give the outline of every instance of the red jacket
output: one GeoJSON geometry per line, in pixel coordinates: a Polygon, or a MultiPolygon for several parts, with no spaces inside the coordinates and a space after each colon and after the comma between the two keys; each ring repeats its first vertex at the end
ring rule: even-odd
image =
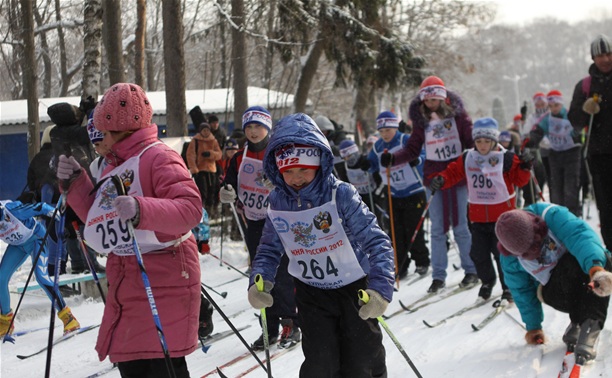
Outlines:
{"type": "MultiPolygon", "coordinates": [[[[508,151],[504,154],[503,169],[503,175],[507,190],[512,197],[507,201],[501,203],[491,204],[469,204],[469,221],[477,223],[483,223],[496,222],[500,215],[505,212],[511,210],[516,209],[516,198],[514,186],[522,187],[527,184],[530,178],[530,170],[521,169],[519,158],[512,151],[508,151]]],[[[468,151],[460,156],[457,160],[449,164],[446,169],[439,173],[445,180],[444,186],[441,189],[447,189],[458,183],[462,182],[466,179],[464,159],[468,151]]],[[[471,189],[471,183],[468,181],[468,193],[471,189]]]]}

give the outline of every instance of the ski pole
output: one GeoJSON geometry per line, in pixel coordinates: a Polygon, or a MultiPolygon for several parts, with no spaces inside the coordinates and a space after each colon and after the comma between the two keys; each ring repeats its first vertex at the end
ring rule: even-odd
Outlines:
{"type": "Polygon", "coordinates": [[[209,255],[219,260],[220,262],[220,264],[225,264],[230,268],[236,271],[242,275],[248,278],[249,276],[247,273],[243,272],[227,262],[220,259],[220,257],[218,257],[212,253],[208,253],[207,255],[209,255]]]}
{"type": "Polygon", "coordinates": [[[76,220],[71,223],[75,231],[78,241],[80,245],[93,278],[99,290],[102,299],[104,304],[106,304],[106,299],[96,271],[95,270],[89,254],[85,243],[82,237],[77,221],[76,220]]]}
{"type": "MultiPolygon", "coordinates": [[[[409,365],[412,369],[417,377],[422,378],[422,376],[402,346],[399,341],[392,332],[382,316],[376,318],[380,324],[392,340],[400,352],[404,357],[409,365]]],[[[360,300],[365,303],[368,303],[370,299],[368,293],[364,290],[359,290],[358,295],[360,300]]]]}
{"type": "MultiPolygon", "coordinates": [[[[132,239],[134,251],[141,275],[143,283],[155,324],[164,356],[165,361],[168,374],[171,378],[176,378],[176,374],[173,366],[159,316],[156,304],[153,295],[151,286],[147,272],[146,272],[141,252],[136,239],[134,227],[131,220],[127,220],[127,225],[129,234],[132,239]]],[[[127,195],[123,182],[116,174],[111,179],[117,190],[117,195],[127,195]]]]}
{"type": "MultiPolygon", "coordinates": [[[[60,203],[59,201],[55,208],[48,225],[45,233],[42,239],[37,253],[32,263],[32,267],[28,276],[26,280],[24,288],[21,294],[9,325],[7,329],[10,330],[13,325],[21,304],[22,302],[33,274],[34,274],[37,264],[41,254],[45,247],[46,242],[50,232],[51,227],[55,227],[55,218],[60,208],[60,203]]],[[[15,339],[7,332],[3,338],[3,343],[8,342],[15,343],[15,339]]],[[[56,269],[60,269],[57,266],[56,269]]]]}
{"type": "MultiPolygon", "coordinates": [[[[370,205],[370,209],[371,207],[373,214],[375,210],[375,206],[373,198],[372,189],[368,190],[370,205]]],[[[366,175],[366,179],[368,183],[368,187],[370,184],[370,176],[369,172],[366,171],[365,173],[366,175]]]]}
{"type": "Polygon", "coordinates": [[[210,302],[217,311],[239,339],[263,369],[267,372],[267,370],[265,366],[254,351],[249,345],[238,330],[223,311],[221,309],[217,303],[213,299],[206,289],[202,287],[201,291],[204,295],[210,302]]]}
{"type": "MultiPolygon", "coordinates": [[[[395,230],[394,226],[393,205],[392,197],[391,192],[391,174],[390,170],[391,166],[390,165],[386,168],[387,188],[388,202],[390,219],[390,223],[392,242],[393,249],[394,253],[395,269],[395,279],[397,288],[399,289],[399,272],[397,251],[396,244],[395,230]]],[[[384,153],[388,153],[388,149],[384,149],[384,153]]]]}
{"type": "MultiPolygon", "coordinates": [[[[271,371],[271,365],[269,347],[269,339],[267,323],[266,311],[265,307],[260,309],[261,315],[261,320],[265,353],[266,357],[266,364],[267,368],[268,378],[272,378],[271,371]]],[[[259,292],[264,292],[264,281],[261,274],[257,274],[255,278],[255,283],[256,287],[259,292]]]]}
{"type": "Polygon", "coordinates": [[[422,214],[412,236],[407,250],[410,251],[411,248],[416,238],[418,233],[422,226],[428,210],[433,199],[435,192],[435,191],[431,193],[430,197],[427,202],[422,214]]]}
{"type": "Polygon", "coordinates": [[[203,283],[201,283],[202,286],[209,289],[210,290],[216,294],[220,296],[225,299],[227,296],[227,292],[223,292],[221,293],[217,291],[212,287],[203,283]]]}
{"type": "MultiPolygon", "coordinates": [[[[57,295],[59,287],[60,256],[64,247],[64,237],[58,234],[57,237],[58,253],[56,254],[54,264],[55,264],[54,279],[52,294],[53,299],[51,304],[50,319],[45,371],[45,378],[50,378],[51,361],[53,345],[53,341],[55,322],[55,303],[59,303],[59,299],[57,295]]],[[[58,203],[60,211],[59,230],[63,233],[65,226],[66,196],[67,190],[60,196],[58,203]]],[[[65,183],[61,184],[65,186],[65,183]]]]}
{"type": "MultiPolygon", "coordinates": [[[[590,115],[588,128],[587,132],[587,136],[585,144],[584,155],[584,159],[588,158],[587,157],[588,150],[590,139],[592,127],[593,122],[595,113],[594,113],[590,115]]],[[[593,97],[594,101],[598,103],[599,102],[599,98],[598,94],[594,94],[593,97]]]]}
{"type": "Polygon", "coordinates": [[[223,249],[224,229],[224,204],[221,204],[221,208],[220,212],[221,216],[221,223],[220,242],[220,267],[222,264],[223,249]]]}

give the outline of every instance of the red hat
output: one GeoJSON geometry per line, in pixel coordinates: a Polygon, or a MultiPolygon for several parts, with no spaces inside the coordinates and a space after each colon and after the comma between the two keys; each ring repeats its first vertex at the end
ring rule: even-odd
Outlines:
{"type": "Polygon", "coordinates": [[[543,240],[547,234],[548,230],[547,226],[543,218],[532,213],[522,210],[512,210],[502,214],[498,219],[495,228],[495,232],[501,246],[500,253],[507,255],[513,255],[521,257],[528,260],[532,260],[540,257],[543,240]]]}
{"type": "Polygon", "coordinates": [[[522,115],[520,114],[518,114],[514,116],[513,121],[518,121],[522,120],[522,115]]]}
{"type": "Polygon", "coordinates": [[[546,96],[545,94],[541,92],[538,92],[534,94],[532,99],[534,104],[538,101],[540,100],[546,102],[547,100],[546,96]]]}
{"type": "Polygon", "coordinates": [[[276,149],[275,154],[276,164],[281,174],[286,170],[293,168],[298,168],[319,169],[321,162],[321,149],[317,147],[308,145],[289,143],[276,149]]]}
{"type": "Polygon", "coordinates": [[[97,129],[101,131],[132,131],[151,126],[153,110],[144,91],[140,86],[130,83],[117,83],[108,89],[97,105],[94,114],[94,123],[97,129]]]}
{"type": "Polygon", "coordinates": [[[550,103],[555,103],[562,104],[563,102],[563,98],[562,93],[558,90],[551,90],[547,95],[547,101],[550,103]]]}
{"type": "Polygon", "coordinates": [[[447,92],[443,81],[439,77],[433,76],[429,76],[421,83],[419,92],[419,96],[421,100],[430,99],[434,99],[445,100],[447,96],[447,92]]]}

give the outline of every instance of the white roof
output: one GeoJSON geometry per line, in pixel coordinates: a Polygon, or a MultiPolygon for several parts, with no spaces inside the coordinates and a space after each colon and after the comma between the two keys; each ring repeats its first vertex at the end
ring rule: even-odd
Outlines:
{"type": "MultiPolygon", "coordinates": [[[[233,89],[220,89],[194,90],[186,90],[186,112],[199,105],[203,113],[221,113],[233,110],[233,89]]],[[[248,106],[262,106],[269,109],[284,108],[289,108],[293,106],[294,95],[258,87],[248,87],[248,106]]],[[[27,124],[27,100],[0,101],[0,125],[27,124]]],[[[39,119],[41,123],[51,121],[46,111],[48,107],[57,103],[66,102],[78,106],[82,98],[75,96],[74,97],[52,98],[39,98],[39,119]]],[[[166,96],[165,91],[146,92],[153,108],[154,115],[166,115],[166,96]]],[[[312,105],[309,100],[307,105],[312,105]]]]}

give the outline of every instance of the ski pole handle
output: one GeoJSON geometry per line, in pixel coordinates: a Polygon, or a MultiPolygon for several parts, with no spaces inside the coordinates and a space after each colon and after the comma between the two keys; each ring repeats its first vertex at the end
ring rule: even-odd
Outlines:
{"type": "Polygon", "coordinates": [[[369,295],[365,290],[361,289],[358,292],[359,299],[366,304],[368,303],[370,299],[369,295]]]}
{"type": "Polygon", "coordinates": [[[256,287],[259,292],[263,292],[264,290],[264,281],[261,275],[262,274],[257,274],[255,278],[255,283],[256,287]]]}

